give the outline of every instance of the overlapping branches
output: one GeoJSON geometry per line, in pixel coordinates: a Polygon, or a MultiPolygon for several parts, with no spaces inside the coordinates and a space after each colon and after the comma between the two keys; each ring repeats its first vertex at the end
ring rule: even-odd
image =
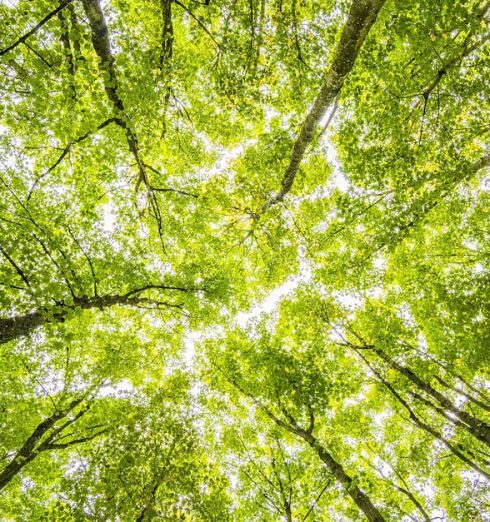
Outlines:
{"type": "Polygon", "coordinates": [[[75,0],[62,0],[57,8],[56,8],[46,15],[39,23],[26,33],[19,38],[13,43],[4,49],[0,50],[0,56],[2,56],[14,49],[21,44],[26,44],[27,39],[36,33],[50,20],[57,15],[70,4],[75,0]]]}
{"type": "Polygon", "coordinates": [[[20,473],[22,469],[35,459],[40,454],[47,451],[63,449],[90,441],[100,436],[107,431],[107,427],[99,425],[84,429],[80,435],[76,431],[68,432],[79,419],[86,414],[92,403],[83,395],[70,402],[68,406],[57,410],[40,422],[0,473],[0,490],[6,487],[12,479],[20,473]]]}

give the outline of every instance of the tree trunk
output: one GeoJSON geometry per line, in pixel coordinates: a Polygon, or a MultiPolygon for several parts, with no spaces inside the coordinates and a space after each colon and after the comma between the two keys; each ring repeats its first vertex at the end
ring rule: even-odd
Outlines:
{"type": "Polygon", "coordinates": [[[283,177],[280,191],[264,204],[262,211],[283,200],[286,195],[291,189],[296,175],[307,148],[314,138],[317,129],[328,108],[333,102],[340,92],[348,75],[352,69],[361,48],[369,31],[376,20],[379,12],[386,0],[353,0],[338,43],[335,49],[332,63],[325,75],[322,87],[310,111],[304,121],[299,134],[294,145],[289,164],[283,177]]]}
{"type": "Polygon", "coordinates": [[[356,486],[352,478],[345,472],[343,468],[321,444],[317,440],[315,437],[307,432],[303,432],[300,436],[315,450],[321,460],[325,463],[329,470],[342,485],[353,500],[369,521],[376,522],[384,522],[385,519],[371,501],[369,497],[360,489],[356,486]]]}
{"type": "Polygon", "coordinates": [[[442,443],[457,457],[463,462],[490,481],[490,474],[481,468],[469,458],[455,445],[445,438],[445,436],[428,424],[424,422],[416,415],[411,407],[395,389],[367,359],[358,350],[356,351],[359,356],[366,364],[380,381],[389,391],[394,398],[403,406],[408,413],[411,421],[418,427],[438,440],[442,443]]]}
{"type": "Polygon", "coordinates": [[[437,390],[417,376],[413,371],[397,362],[389,356],[383,350],[373,347],[373,351],[394,369],[403,375],[419,388],[439,402],[443,408],[452,413],[463,422],[462,426],[474,437],[485,444],[490,447],[490,426],[484,422],[470,414],[460,409],[456,406],[445,396],[437,390]]]}
{"type": "Polygon", "coordinates": [[[61,304],[57,306],[44,308],[22,315],[9,318],[0,318],[0,345],[15,339],[28,335],[34,331],[37,327],[48,324],[63,322],[68,314],[74,310],[95,308],[104,309],[116,305],[136,305],[145,303],[148,304],[165,304],[168,306],[180,307],[180,305],[173,305],[170,303],[159,303],[158,301],[145,298],[132,297],[128,294],[123,295],[111,295],[90,297],[84,296],[75,299],[73,305],[69,305],[61,304]]]}

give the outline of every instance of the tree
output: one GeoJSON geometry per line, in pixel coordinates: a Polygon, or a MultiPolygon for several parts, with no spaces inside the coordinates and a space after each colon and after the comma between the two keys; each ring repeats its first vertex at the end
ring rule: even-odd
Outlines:
{"type": "Polygon", "coordinates": [[[487,520],[490,470],[489,307],[490,298],[489,169],[490,2],[486,0],[385,0],[266,1],[182,0],[6,0],[0,4],[0,164],[0,518],[8,520],[287,520],[487,520]]]}

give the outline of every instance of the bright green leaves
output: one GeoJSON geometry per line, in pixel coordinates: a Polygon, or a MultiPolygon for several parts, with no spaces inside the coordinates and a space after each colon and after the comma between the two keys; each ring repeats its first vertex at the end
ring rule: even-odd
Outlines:
{"type": "MultiPolygon", "coordinates": [[[[479,520],[488,509],[487,450],[471,419],[489,424],[489,367],[488,94],[488,15],[485,2],[386,2],[345,82],[330,127],[310,142],[292,186],[281,202],[267,206],[281,186],[298,131],[321,84],[351,3],[310,1],[158,2],[118,0],[100,3],[109,32],[94,39],[82,2],[73,2],[0,58],[2,105],[0,122],[0,337],[3,341],[0,364],[0,474],[14,462],[20,463],[0,496],[1,517],[11,520],[180,520],[194,521],[359,520],[359,494],[363,493],[387,520],[479,520]],[[58,444],[84,439],[67,446],[46,448],[32,459],[17,453],[42,422],[82,393],[91,407],[58,423],[58,444]],[[93,41],[110,43],[110,54],[104,58],[93,41]]],[[[54,7],[49,2],[20,0],[0,4],[2,51],[42,20],[54,7]]]]}

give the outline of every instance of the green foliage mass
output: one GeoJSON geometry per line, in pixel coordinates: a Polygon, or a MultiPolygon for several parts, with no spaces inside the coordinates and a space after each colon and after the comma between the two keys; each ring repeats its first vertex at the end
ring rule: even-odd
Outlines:
{"type": "Polygon", "coordinates": [[[104,0],[0,0],[0,520],[5,521],[258,521],[490,521],[490,2],[479,0],[104,0]]]}

